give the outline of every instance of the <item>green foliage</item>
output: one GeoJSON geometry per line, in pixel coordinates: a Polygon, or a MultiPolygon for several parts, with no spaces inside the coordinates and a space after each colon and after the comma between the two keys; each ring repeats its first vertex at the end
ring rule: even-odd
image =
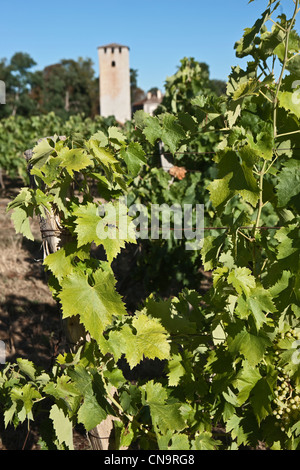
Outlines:
{"type": "Polygon", "coordinates": [[[24,151],[34,147],[38,140],[47,136],[61,135],[72,136],[76,140],[76,136],[82,138],[87,138],[94,134],[96,131],[105,130],[111,125],[115,124],[114,119],[105,119],[99,116],[94,119],[89,118],[85,118],[81,115],[72,116],[66,121],[52,112],[45,115],[27,117],[19,116],[13,116],[0,120],[0,167],[12,177],[21,177],[26,181],[27,176],[26,167],[26,162],[23,156],[24,151]]]}
{"type": "MultiPolygon", "coordinates": [[[[205,155],[205,152],[209,153],[214,151],[219,140],[219,135],[217,131],[225,126],[223,115],[225,110],[224,105],[225,97],[223,93],[220,95],[214,91],[217,85],[209,79],[209,68],[207,64],[198,62],[193,58],[182,58],[182,60],[177,72],[172,76],[167,78],[165,85],[165,92],[162,103],[155,112],[156,116],[161,119],[166,119],[160,116],[169,116],[166,113],[174,114],[182,128],[189,133],[189,137],[181,149],[176,150],[188,152],[189,157],[186,156],[179,159],[181,165],[185,165],[189,168],[197,168],[198,170],[205,171],[211,167],[212,162],[210,157],[205,155]],[[199,156],[199,152],[204,154],[199,156]]],[[[168,126],[168,122],[177,122],[168,117],[163,127],[168,126]]],[[[169,147],[162,137],[162,141],[167,145],[167,149],[174,153],[174,147],[169,147]]],[[[147,128],[143,131],[147,138],[147,128]]]]}
{"type": "MultiPolygon", "coordinates": [[[[90,335],[91,340],[79,345],[76,351],[59,357],[51,371],[42,371],[29,361],[21,359],[15,365],[5,364],[0,376],[0,400],[6,425],[32,419],[47,399],[50,430],[43,438],[45,448],[72,449],[71,429],[77,423],[82,423],[88,432],[109,414],[115,417],[116,447],[136,445],[143,449],[198,450],[255,448],[261,441],[270,450],[299,450],[299,414],[300,370],[299,362],[300,310],[299,175],[299,105],[293,93],[300,46],[294,27],[300,0],[294,0],[294,14],[288,21],[282,13],[269,32],[266,24],[280,5],[271,0],[267,9],[252,28],[248,28],[236,47],[238,57],[252,56],[245,69],[233,67],[227,85],[227,98],[219,115],[209,114],[209,126],[223,132],[214,140],[216,176],[206,180],[206,217],[215,228],[205,239],[201,255],[205,269],[212,270],[213,286],[203,297],[195,290],[185,289],[175,297],[163,300],[152,294],[134,315],[128,315],[115,285],[111,264],[126,242],[134,242],[130,231],[123,237],[120,221],[124,215],[129,227],[131,222],[121,207],[114,220],[98,212],[100,207],[90,194],[88,179],[94,180],[112,208],[129,195],[137,178],[142,174],[149,146],[154,147],[160,139],[172,154],[192,143],[205,114],[206,98],[199,95],[193,101],[190,116],[165,112],[153,118],[140,112],[135,116],[136,130],[127,136],[114,126],[89,138],[45,141],[36,146],[31,163],[37,189],[24,189],[10,205],[17,230],[28,236],[28,217],[35,213],[44,216],[47,210],[60,214],[60,224],[71,240],[44,261],[50,275],[49,284],[55,298],[59,300],[65,318],[76,316],[90,335]],[[146,359],[158,359],[163,369],[154,377],[129,375],[146,359]],[[108,261],[100,261],[90,256],[91,242],[103,246],[108,261]],[[279,77],[275,79],[272,69],[277,60],[281,66],[279,77]],[[103,232],[115,230],[116,237],[112,240],[103,237],[103,232]],[[226,439],[220,439],[215,430],[220,428],[226,432],[226,439]]],[[[165,175],[161,186],[157,185],[151,198],[172,201],[172,189],[168,193],[169,175],[165,175]]],[[[134,188],[140,200],[147,199],[157,172],[152,169],[147,176],[152,185],[134,188]]],[[[177,188],[181,197],[190,198],[189,183],[198,186],[199,181],[191,179],[177,188]]]]}
{"type": "Polygon", "coordinates": [[[37,64],[27,53],[17,52],[11,58],[9,62],[5,59],[1,59],[0,64],[0,79],[5,82],[6,90],[6,104],[0,108],[0,117],[16,116],[17,115],[29,116],[37,111],[37,103],[30,97],[29,90],[34,86],[35,80],[35,73],[30,69],[37,64]]]}
{"type": "Polygon", "coordinates": [[[32,67],[36,65],[35,61],[26,53],[16,52],[9,61],[3,58],[0,62],[0,79],[5,81],[6,87],[6,105],[0,108],[0,117],[19,116],[29,117],[35,115],[46,114],[53,112],[65,121],[71,116],[81,113],[86,117],[92,117],[98,114],[99,102],[99,80],[94,76],[93,61],[79,57],[77,61],[63,59],[59,63],[47,66],[42,70],[32,71],[32,67]]]}
{"type": "Polygon", "coordinates": [[[56,64],[47,66],[42,72],[36,72],[36,82],[34,85],[32,93],[36,101],[38,101],[38,112],[44,114],[53,112],[60,117],[67,120],[71,115],[75,115],[81,113],[86,117],[92,117],[98,114],[99,100],[99,80],[95,76],[92,59],[79,57],[77,61],[71,59],[67,60],[65,59],[56,64]]]}
{"type": "MultiPolygon", "coordinates": [[[[211,226],[211,220],[216,214],[210,210],[210,203],[206,187],[215,175],[216,167],[212,157],[222,136],[218,130],[226,126],[223,114],[224,110],[224,100],[211,91],[207,64],[201,64],[192,59],[183,59],[177,73],[167,81],[164,100],[153,118],[142,111],[137,111],[134,115],[135,131],[132,137],[140,142],[148,155],[149,167],[144,167],[131,184],[132,191],[129,193],[128,204],[143,204],[149,208],[147,215],[151,221],[151,204],[191,204],[195,207],[198,202],[205,204],[205,221],[211,226]],[[179,179],[164,171],[159,160],[160,151],[158,141],[163,144],[165,154],[172,163],[185,171],[183,179],[179,179]]],[[[198,288],[202,278],[201,269],[201,261],[197,253],[183,251],[184,243],[173,231],[168,240],[159,240],[150,244],[141,240],[139,244],[143,251],[138,260],[135,276],[142,278],[146,291],[155,291],[162,294],[171,283],[175,283],[177,291],[183,287],[198,288]],[[153,265],[153,258],[157,259],[157,263],[153,265]]]]}
{"type": "Polygon", "coordinates": [[[161,105],[158,110],[158,114],[166,111],[175,113],[184,112],[190,112],[190,101],[197,96],[207,97],[214,94],[212,89],[216,88],[209,78],[209,66],[205,63],[199,63],[193,58],[185,58],[180,61],[180,65],[177,72],[173,76],[166,78],[165,89],[165,94],[161,105]]]}

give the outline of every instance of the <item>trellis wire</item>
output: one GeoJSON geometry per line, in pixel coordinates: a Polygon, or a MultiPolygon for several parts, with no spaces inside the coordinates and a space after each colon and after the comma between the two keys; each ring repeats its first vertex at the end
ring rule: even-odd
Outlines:
{"type": "MultiPolygon", "coordinates": [[[[174,156],[177,155],[216,155],[218,151],[206,151],[202,152],[188,151],[185,151],[181,152],[177,152],[171,153],[173,152],[152,153],[147,153],[146,156],[160,157],[163,154],[165,156],[173,157],[173,164],[174,162],[174,156]]],[[[273,152],[275,152],[281,151],[279,152],[289,151],[300,150],[300,146],[299,148],[295,147],[297,148],[286,148],[272,149],[273,152]]],[[[198,170],[186,169],[185,167],[186,172],[195,173],[202,173],[202,171],[198,170]]]]}

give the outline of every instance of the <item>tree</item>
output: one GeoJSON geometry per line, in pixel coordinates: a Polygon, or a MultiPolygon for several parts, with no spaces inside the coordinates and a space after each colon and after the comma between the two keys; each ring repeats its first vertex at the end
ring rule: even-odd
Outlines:
{"type": "Polygon", "coordinates": [[[130,69],[130,81],[131,99],[131,103],[133,104],[144,99],[146,95],[145,94],[144,90],[143,90],[139,87],[137,82],[138,72],[136,69],[130,69]]]}
{"type": "Polygon", "coordinates": [[[92,117],[99,113],[98,106],[99,101],[98,94],[98,80],[94,75],[93,63],[91,59],[84,59],[80,57],[77,61],[70,59],[64,59],[59,63],[46,67],[42,73],[42,82],[39,91],[38,86],[36,92],[41,98],[41,111],[45,113],[52,111],[63,117],[67,117],[73,114],[82,113],[86,116],[92,117]]]}
{"type": "Polygon", "coordinates": [[[227,94],[226,93],[226,82],[218,79],[212,79],[210,82],[210,86],[212,90],[213,91],[219,96],[227,94]]]}
{"type": "Polygon", "coordinates": [[[36,111],[36,102],[31,98],[30,93],[34,82],[35,72],[31,71],[32,67],[36,65],[36,63],[29,54],[21,52],[17,52],[12,57],[8,63],[6,59],[2,59],[0,63],[0,79],[4,81],[6,85],[6,105],[1,107],[0,112],[0,117],[5,117],[18,114],[26,116],[30,115],[36,111]]]}
{"type": "Polygon", "coordinates": [[[70,115],[81,113],[87,117],[93,117],[99,113],[99,90],[98,79],[95,75],[92,60],[80,58],[76,61],[71,59],[65,59],[56,64],[45,67],[42,71],[32,71],[32,67],[37,64],[27,53],[17,52],[8,62],[6,58],[0,61],[0,80],[4,80],[6,87],[6,105],[0,108],[0,117],[6,117],[10,115],[17,115],[28,116],[47,113],[52,111],[66,120],[70,115]]]}

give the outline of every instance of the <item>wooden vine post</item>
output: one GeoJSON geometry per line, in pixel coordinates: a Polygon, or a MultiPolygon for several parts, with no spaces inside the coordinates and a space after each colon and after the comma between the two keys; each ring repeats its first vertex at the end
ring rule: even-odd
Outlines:
{"type": "Polygon", "coordinates": [[[0,187],[1,189],[5,189],[5,183],[4,185],[3,175],[1,167],[0,168],[0,187]]]}
{"type": "MultiPolygon", "coordinates": [[[[48,255],[57,251],[67,243],[72,241],[72,236],[61,224],[60,215],[54,209],[50,211],[45,208],[45,212],[46,218],[39,216],[39,223],[43,249],[43,259],[45,259],[48,255]]],[[[90,336],[85,330],[83,325],[79,321],[79,316],[62,319],[61,313],[61,327],[65,342],[65,349],[75,353],[85,342],[90,341],[90,336]]],[[[104,421],[88,432],[88,437],[93,450],[107,450],[112,444],[113,419],[117,419],[112,416],[108,416],[104,421]]],[[[35,187],[35,181],[30,172],[31,168],[30,161],[33,155],[33,149],[28,149],[23,153],[27,162],[27,169],[29,176],[31,189],[35,187]]],[[[60,136],[60,140],[65,140],[65,136],[60,136]]],[[[44,139],[39,139],[39,142],[44,139]]]]}

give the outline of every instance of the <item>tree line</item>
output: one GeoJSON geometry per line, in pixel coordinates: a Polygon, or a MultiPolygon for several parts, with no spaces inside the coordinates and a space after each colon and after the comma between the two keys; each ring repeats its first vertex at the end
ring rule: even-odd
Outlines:
{"type": "MultiPolygon", "coordinates": [[[[45,114],[53,112],[65,120],[72,115],[80,113],[87,117],[93,117],[99,114],[99,78],[95,73],[93,61],[89,58],[80,57],[76,60],[70,59],[63,59],[58,63],[47,66],[42,70],[35,70],[36,62],[28,53],[17,52],[9,60],[5,58],[0,59],[0,80],[4,80],[6,87],[6,105],[0,107],[0,119],[10,116],[31,116],[45,114]]],[[[130,68],[131,98],[132,103],[144,99],[147,93],[138,86],[138,71],[130,68]]],[[[207,64],[202,64],[203,78],[218,95],[225,92],[225,83],[219,80],[209,80],[209,69],[207,64]]],[[[155,86],[151,90],[156,90],[155,86]]]]}

